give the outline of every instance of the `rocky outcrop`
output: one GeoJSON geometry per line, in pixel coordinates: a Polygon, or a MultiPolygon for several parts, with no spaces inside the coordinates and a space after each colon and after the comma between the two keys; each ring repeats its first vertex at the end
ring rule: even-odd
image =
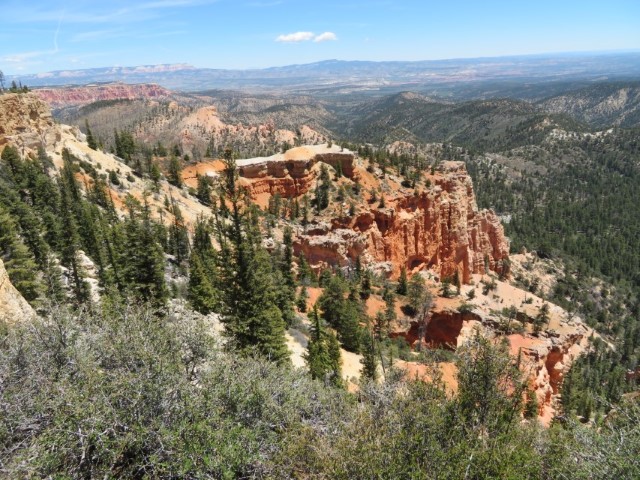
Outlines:
{"type": "Polygon", "coordinates": [[[521,348],[520,351],[523,370],[528,372],[531,386],[538,398],[539,410],[540,415],[549,417],[555,412],[555,408],[559,401],[563,379],[565,375],[569,370],[575,358],[588,348],[589,338],[593,333],[589,328],[582,324],[577,324],[574,332],[562,335],[553,335],[540,339],[530,346],[521,348]]]}
{"type": "Polygon", "coordinates": [[[496,280],[494,289],[488,290],[482,286],[489,280],[476,274],[473,279],[475,285],[463,287],[462,294],[463,298],[468,298],[471,289],[476,290],[472,300],[467,300],[474,313],[478,315],[485,331],[500,336],[497,332],[515,332],[508,335],[511,354],[517,361],[521,370],[529,380],[530,386],[537,395],[540,412],[543,422],[548,423],[553,417],[559,403],[563,379],[575,359],[589,347],[590,338],[598,335],[592,329],[583,323],[582,319],[569,313],[557,305],[552,304],[533,294],[508,283],[496,280]],[[537,334],[534,333],[533,320],[540,315],[543,310],[547,312],[547,319],[543,330],[537,334]],[[512,317],[503,312],[514,311],[512,317]]]}
{"type": "Polygon", "coordinates": [[[43,88],[34,90],[34,93],[53,108],[58,108],[72,106],[80,106],[99,101],[126,99],[130,100],[137,99],[151,99],[166,98],[172,95],[172,92],[158,85],[152,84],[145,84],[131,85],[119,83],[112,84],[90,85],[77,87],[43,88]]]}
{"type": "Polygon", "coordinates": [[[347,216],[334,220],[330,230],[308,230],[299,234],[296,248],[308,257],[331,265],[346,266],[353,263],[357,255],[364,255],[363,260],[369,263],[384,263],[391,266],[393,274],[398,275],[403,265],[410,269],[427,267],[435,270],[443,278],[453,278],[457,272],[462,282],[468,283],[472,274],[485,272],[486,268],[502,274],[507,267],[509,244],[500,221],[493,211],[477,209],[472,182],[462,162],[444,162],[431,178],[431,187],[417,195],[413,190],[401,189],[387,199],[387,208],[370,207],[351,217],[347,216]],[[333,249],[332,245],[340,243],[335,237],[346,238],[341,232],[345,228],[357,233],[349,237],[340,251],[328,256],[324,253],[333,249]]]}
{"type": "Polygon", "coordinates": [[[52,146],[55,142],[60,140],[60,134],[53,121],[49,107],[39,97],[32,93],[23,93],[15,94],[11,93],[0,95],[0,151],[8,144],[13,144],[24,154],[27,150],[34,151],[41,145],[46,148],[52,146]]]}
{"type": "Polygon", "coordinates": [[[340,169],[347,178],[353,178],[354,172],[354,154],[348,150],[335,146],[329,147],[325,144],[292,148],[283,154],[278,154],[273,156],[242,160],[237,161],[239,175],[247,180],[245,184],[253,198],[264,193],[272,195],[278,194],[283,197],[288,198],[299,196],[309,191],[317,175],[317,168],[313,168],[319,161],[330,165],[335,169],[340,169]]]}
{"type": "MultiPolygon", "coordinates": [[[[462,346],[474,336],[476,331],[498,343],[508,340],[510,353],[538,398],[539,414],[542,422],[548,424],[557,412],[564,378],[576,358],[589,348],[590,338],[598,335],[578,317],[570,314],[559,306],[547,302],[541,298],[508,283],[495,279],[495,288],[486,291],[482,284],[492,280],[487,276],[473,275],[472,284],[463,286],[459,295],[453,298],[435,297],[427,325],[399,316],[397,321],[391,325],[391,337],[403,337],[414,350],[420,345],[435,348],[453,350],[462,346]],[[532,322],[544,306],[548,314],[548,320],[542,332],[534,333],[532,322]],[[515,313],[511,316],[505,313],[511,310],[515,313]]],[[[436,289],[436,284],[429,280],[432,290],[436,289]]]]}
{"type": "Polygon", "coordinates": [[[459,346],[466,342],[468,335],[468,331],[475,326],[480,324],[482,320],[480,316],[472,312],[462,312],[444,309],[432,312],[425,328],[419,321],[410,321],[408,330],[391,331],[390,338],[403,337],[411,348],[416,349],[422,340],[422,345],[431,348],[435,348],[454,351],[459,346]]]}
{"type": "Polygon", "coordinates": [[[32,317],[36,314],[31,307],[18,291],[11,283],[3,262],[0,259],[0,324],[13,324],[32,317]]]}
{"type": "Polygon", "coordinates": [[[353,259],[364,254],[368,247],[368,240],[366,236],[351,229],[345,228],[332,229],[328,223],[315,223],[306,228],[299,236],[295,246],[298,253],[304,253],[307,260],[311,265],[327,264],[343,267],[350,265],[353,259]]]}

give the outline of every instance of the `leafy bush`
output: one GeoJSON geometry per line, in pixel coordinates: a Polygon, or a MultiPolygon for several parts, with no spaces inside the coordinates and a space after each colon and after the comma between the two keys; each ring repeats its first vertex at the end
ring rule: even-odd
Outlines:
{"type": "Polygon", "coordinates": [[[532,422],[521,422],[523,382],[504,347],[477,336],[457,354],[458,394],[448,394],[434,373],[434,383],[410,381],[399,370],[387,369],[384,383],[362,383],[357,396],[310,379],[307,373],[261,359],[240,357],[227,353],[212,334],[212,320],[174,306],[165,311],[113,301],[91,312],[54,309],[44,318],[0,330],[0,467],[5,478],[335,478],[339,479],[398,478],[637,478],[640,471],[636,452],[640,446],[637,405],[628,406],[611,415],[600,431],[569,423],[545,431],[532,422]]]}

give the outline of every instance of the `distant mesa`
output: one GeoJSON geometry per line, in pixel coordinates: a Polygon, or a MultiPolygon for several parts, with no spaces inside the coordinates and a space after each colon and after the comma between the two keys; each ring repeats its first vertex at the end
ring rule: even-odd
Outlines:
{"type": "Polygon", "coordinates": [[[161,98],[167,98],[171,96],[172,92],[165,88],[155,84],[144,84],[134,85],[122,83],[111,83],[107,84],[81,86],[75,87],[53,88],[39,88],[33,91],[53,108],[86,105],[98,101],[114,100],[125,99],[129,100],[138,99],[161,98]]]}

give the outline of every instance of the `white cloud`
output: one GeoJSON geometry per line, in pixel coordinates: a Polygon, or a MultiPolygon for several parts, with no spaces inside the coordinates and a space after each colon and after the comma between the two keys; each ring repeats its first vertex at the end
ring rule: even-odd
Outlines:
{"type": "Polygon", "coordinates": [[[291,43],[307,41],[314,39],[314,33],[310,32],[304,32],[300,31],[302,32],[297,32],[288,34],[280,35],[274,40],[277,42],[282,42],[291,43]]]}
{"type": "Polygon", "coordinates": [[[338,39],[335,33],[331,32],[324,32],[314,38],[314,42],[334,41],[338,39]]]}
{"type": "Polygon", "coordinates": [[[317,43],[327,41],[336,41],[337,37],[335,33],[331,32],[325,32],[321,34],[316,35],[312,32],[299,31],[299,32],[279,35],[275,40],[276,42],[295,43],[310,41],[316,42],[317,43]]]}

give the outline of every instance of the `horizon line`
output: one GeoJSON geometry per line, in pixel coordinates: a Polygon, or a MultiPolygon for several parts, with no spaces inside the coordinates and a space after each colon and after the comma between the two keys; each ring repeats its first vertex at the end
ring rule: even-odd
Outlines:
{"type": "Polygon", "coordinates": [[[475,60],[504,59],[530,57],[548,57],[594,55],[603,56],[617,54],[640,54],[640,47],[631,49],[595,50],[584,50],[518,54],[489,56],[440,58],[416,60],[389,60],[327,59],[304,63],[294,63],[264,67],[227,68],[219,67],[200,67],[183,62],[148,64],[142,64],[122,66],[117,65],[71,69],[64,69],[15,74],[5,73],[5,77],[11,77],[17,79],[24,76],[32,76],[65,72],[81,72],[90,70],[115,68],[120,69],[131,69],[147,67],[172,66],[185,66],[184,70],[203,70],[236,71],[240,72],[249,71],[257,71],[291,67],[312,65],[331,62],[358,63],[418,63],[475,60]]]}

